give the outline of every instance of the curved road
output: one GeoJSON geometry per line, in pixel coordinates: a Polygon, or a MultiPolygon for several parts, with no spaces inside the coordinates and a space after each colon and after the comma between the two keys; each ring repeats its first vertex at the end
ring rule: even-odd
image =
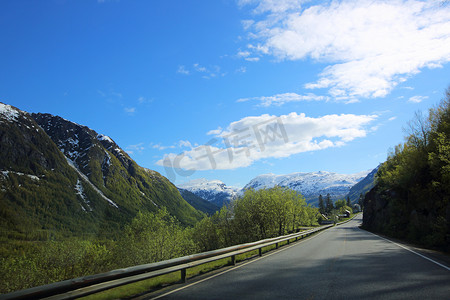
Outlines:
{"type": "Polygon", "coordinates": [[[286,246],[275,252],[270,252],[262,257],[234,267],[203,280],[188,284],[157,297],[163,299],[360,299],[450,299],[450,267],[427,259],[382,238],[358,228],[361,223],[361,215],[348,223],[332,228],[304,241],[286,246]]]}

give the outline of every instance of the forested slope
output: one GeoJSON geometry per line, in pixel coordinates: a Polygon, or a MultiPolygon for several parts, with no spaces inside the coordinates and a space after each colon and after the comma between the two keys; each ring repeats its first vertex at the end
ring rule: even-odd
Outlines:
{"type": "Polygon", "coordinates": [[[450,113],[450,89],[448,89],[444,99],[435,107],[429,110],[428,117],[416,112],[414,119],[410,121],[406,129],[407,134],[405,142],[396,146],[389,156],[386,162],[381,165],[377,175],[377,185],[366,196],[364,203],[364,228],[399,238],[405,239],[431,247],[435,247],[450,251],[450,113]]]}

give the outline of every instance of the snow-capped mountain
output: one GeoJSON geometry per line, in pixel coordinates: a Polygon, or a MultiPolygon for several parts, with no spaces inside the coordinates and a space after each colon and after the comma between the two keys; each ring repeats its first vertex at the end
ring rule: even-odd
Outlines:
{"type": "Polygon", "coordinates": [[[370,170],[348,175],[322,171],[307,173],[294,173],[286,175],[265,174],[258,176],[250,181],[244,188],[244,190],[251,188],[255,189],[270,188],[277,186],[286,187],[298,191],[306,198],[308,203],[315,204],[320,194],[324,196],[329,193],[332,199],[343,198],[347,195],[352,187],[367,176],[370,172],[370,170]]]}
{"type": "Polygon", "coordinates": [[[187,190],[196,195],[221,207],[226,204],[238,197],[241,190],[240,188],[232,187],[228,186],[220,180],[208,180],[201,178],[203,179],[195,179],[183,184],[178,185],[179,188],[187,190]]]}
{"type": "Polygon", "coordinates": [[[178,185],[178,187],[187,190],[204,199],[214,203],[220,207],[234,200],[243,194],[244,190],[252,188],[258,190],[264,188],[271,188],[277,186],[285,187],[299,192],[305,197],[307,202],[313,205],[317,205],[318,198],[320,194],[325,197],[328,193],[333,200],[344,198],[348,195],[352,187],[367,177],[372,170],[368,170],[353,174],[341,174],[323,171],[306,173],[295,173],[284,175],[266,174],[260,175],[251,180],[243,189],[228,186],[220,180],[195,179],[183,184],[178,185]]]}

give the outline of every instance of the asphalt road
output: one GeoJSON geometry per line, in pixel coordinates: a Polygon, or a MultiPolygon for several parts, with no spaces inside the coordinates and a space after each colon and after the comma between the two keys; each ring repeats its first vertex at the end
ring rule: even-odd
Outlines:
{"type": "Polygon", "coordinates": [[[358,228],[361,222],[361,215],[348,223],[332,228],[304,241],[284,247],[279,251],[266,254],[262,257],[236,266],[205,280],[185,284],[169,292],[165,291],[160,299],[359,299],[450,299],[450,268],[443,263],[440,265],[405,249],[400,246],[358,228]]]}

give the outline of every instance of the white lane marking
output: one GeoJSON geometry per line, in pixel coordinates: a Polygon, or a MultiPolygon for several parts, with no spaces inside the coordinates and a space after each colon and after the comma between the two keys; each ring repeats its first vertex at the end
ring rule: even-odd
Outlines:
{"type": "MultiPolygon", "coordinates": [[[[386,238],[380,236],[374,233],[364,230],[364,231],[376,236],[397,246],[413,253],[435,264],[449,271],[450,271],[450,267],[448,267],[436,261],[417,252],[407,247],[392,241],[386,238]]],[[[360,230],[362,230],[361,228],[360,230]]]]}
{"type": "MultiPolygon", "coordinates": [[[[224,274],[242,267],[249,264],[257,261],[261,259],[266,258],[272,255],[279,253],[292,247],[297,246],[305,242],[309,241],[323,233],[327,231],[327,229],[326,229],[318,233],[309,238],[302,241],[295,242],[292,244],[288,246],[286,246],[271,253],[269,253],[258,258],[252,260],[248,262],[242,264],[238,266],[233,267],[229,269],[214,275],[208,277],[198,281],[168,292],[150,299],[152,299],[152,300],[161,298],[167,296],[171,294],[187,288],[200,283],[211,279],[224,274]]],[[[330,227],[329,229],[335,227],[330,227]]]]}

